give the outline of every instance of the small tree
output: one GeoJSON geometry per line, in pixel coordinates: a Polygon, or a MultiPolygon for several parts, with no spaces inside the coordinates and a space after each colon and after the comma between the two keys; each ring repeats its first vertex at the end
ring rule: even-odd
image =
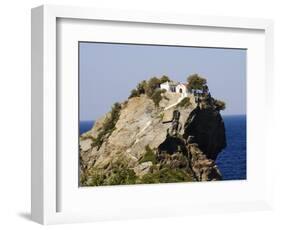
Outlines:
{"type": "Polygon", "coordinates": [[[160,83],[163,83],[168,81],[169,82],[170,82],[170,78],[168,76],[164,75],[160,78],[160,83]]]}
{"type": "Polygon", "coordinates": [[[207,80],[206,79],[201,77],[197,74],[194,74],[190,75],[187,79],[188,84],[187,87],[190,93],[193,90],[203,90],[203,89],[206,85],[207,84],[207,80]]]}
{"type": "Polygon", "coordinates": [[[150,97],[151,97],[156,89],[159,88],[160,84],[160,80],[156,77],[152,77],[154,78],[149,79],[148,83],[146,85],[145,89],[145,93],[150,97]]]}
{"type": "Polygon", "coordinates": [[[138,91],[139,90],[133,89],[131,92],[130,96],[129,97],[129,98],[138,97],[140,95],[138,91]]]}
{"type": "Polygon", "coordinates": [[[147,83],[144,79],[142,82],[138,83],[138,84],[136,88],[136,89],[131,90],[131,94],[130,94],[129,98],[137,97],[141,95],[141,94],[145,94],[145,90],[147,83]]]}
{"type": "Polygon", "coordinates": [[[139,94],[144,94],[145,93],[145,89],[147,84],[148,83],[144,80],[138,84],[137,87],[136,87],[139,94]]]}
{"type": "Polygon", "coordinates": [[[129,98],[137,97],[141,95],[141,94],[145,94],[146,95],[154,101],[157,106],[158,102],[162,99],[161,93],[164,93],[163,89],[161,92],[160,88],[160,84],[170,80],[168,76],[163,75],[161,78],[153,77],[146,81],[144,80],[138,84],[136,88],[132,90],[130,95],[129,98]]]}
{"type": "Polygon", "coordinates": [[[159,89],[155,90],[155,91],[151,96],[151,98],[156,106],[158,107],[161,100],[162,100],[162,96],[160,95],[164,92],[162,90],[159,89]]]}

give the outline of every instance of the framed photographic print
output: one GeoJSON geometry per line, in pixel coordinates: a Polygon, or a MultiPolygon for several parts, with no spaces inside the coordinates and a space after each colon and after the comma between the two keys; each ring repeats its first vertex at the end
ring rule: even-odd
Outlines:
{"type": "Polygon", "coordinates": [[[137,12],[108,11],[86,8],[55,6],[43,6],[32,9],[32,219],[43,224],[130,218],[182,215],[208,212],[258,210],[271,208],[271,176],[270,163],[272,156],[269,149],[271,124],[270,111],[274,104],[272,96],[273,73],[272,69],[273,45],[272,36],[273,26],[271,20],[222,17],[204,17],[137,12]]]}

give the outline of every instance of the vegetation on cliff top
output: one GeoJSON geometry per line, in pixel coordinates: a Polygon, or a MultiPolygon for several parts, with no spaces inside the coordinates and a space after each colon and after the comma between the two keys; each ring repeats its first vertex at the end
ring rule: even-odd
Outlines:
{"type": "Polygon", "coordinates": [[[164,75],[161,78],[153,77],[146,81],[145,80],[139,83],[138,84],[136,88],[132,90],[130,95],[129,98],[137,97],[143,94],[147,95],[149,98],[153,100],[156,106],[159,106],[159,103],[162,99],[162,94],[166,91],[162,89],[160,89],[160,84],[165,82],[170,81],[169,77],[164,75]]]}
{"type": "MultiPolygon", "coordinates": [[[[199,90],[203,91],[203,95],[201,95],[201,98],[212,100],[213,103],[212,103],[215,108],[217,111],[224,110],[226,107],[226,105],[224,101],[218,100],[210,97],[209,93],[208,95],[208,90],[207,81],[206,79],[202,77],[197,74],[191,74],[187,79],[188,84],[187,87],[188,91],[191,92],[194,90],[199,90]],[[207,88],[207,92],[204,93],[204,89],[205,91],[207,88]]],[[[185,103],[183,99],[182,103],[182,107],[184,103],[185,103]]]]}
{"type": "Polygon", "coordinates": [[[207,85],[207,81],[206,79],[202,77],[197,74],[194,74],[190,75],[187,79],[187,83],[188,81],[187,89],[190,91],[188,92],[192,92],[192,90],[203,90],[206,85],[207,85]]]}

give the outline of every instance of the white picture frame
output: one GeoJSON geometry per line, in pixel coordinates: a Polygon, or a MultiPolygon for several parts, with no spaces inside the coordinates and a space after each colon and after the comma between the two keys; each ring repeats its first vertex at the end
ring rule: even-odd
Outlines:
{"type": "MultiPolygon", "coordinates": [[[[86,206],[84,201],[79,207],[75,197],[71,197],[76,190],[68,196],[64,193],[59,192],[64,177],[59,177],[61,160],[57,155],[59,148],[58,138],[59,124],[58,114],[60,110],[58,99],[64,84],[58,84],[58,67],[59,61],[58,56],[58,24],[62,18],[73,21],[77,20],[100,21],[110,24],[115,22],[130,23],[131,27],[134,23],[173,28],[179,27],[183,30],[186,26],[203,30],[214,29],[230,31],[239,29],[244,34],[256,30],[261,36],[257,44],[264,44],[259,48],[261,56],[257,60],[249,58],[248,62],[259,66],[260,73],[258,73],[260,81],[254,85],[248,84],[248,103],[253,102],[255,97],[261,97],[262,103],[258,105],[250,105],[252,115],[259,105],[265,110],[258,116],[249,116],[252,120],[247,128],[254,131],[255,123],[264,118],[265,122],[262,128],[265,133],[271,133],[272,127],[270,122],[272,115],[268,112],[274,105],[272,86],[274,84],[273,73],[273,24],[272,20],[206,16],[178,15],[146,12],[116,11],[74,7],[45,5],[32,9],[32,152],[32,184],[31,193],[32,200],[31,207],[32,219],[42,224],[51,224],[116,219],[180,215],[196,213],[236,211],[271,209],[272,205],[272,182],[271,167],[272,155],[270,151],[270,135],[266,135],[266,144],[262,150],[265,151],[264,158],[265,162],[262,182],[257,181],[251,185],[248,191],[248,196],[243,197],[243,192],[239,193],[240,187],[242,192],[245,183],[226,182],[226,184],[214,183],[212,187],[203,183],[199,185],[189,185],[189,190],[195,190],[191,193],[195,195],[193,202],[180,204],[177,200],[169,200],[165,206],[158,202],[152,203],[150,207],[141,206],[142,199],[138,207],[130,206],[132,199],[125,200],[120,203],[121,207],[112,207],[112,211],[108,211],[109,203],[106,210],[101,208],[101,204],[96,201],[96,207],[91,210],[82,207],[86,206]],[[206,188],[216,195],[218,191],[226,191],[236,189],[237,197],[231,198],[221,195],[221,202],[218,198],[206,203],[206,201],[200,203],[196,198],[198,191],[206,188]],[[66,196],[67,208],[60,209],[60,200],[66,196]],[[256,196],[249,200],[250,193],[256,190],[256,196]],[[260,96],[255,88],[261,91],[260,96]]],[[[128,197],[132,192],[141,193],[146,195],[163,193],[167,192],[180,197],[186,188],[184,184],[177,185],[173,184],[165,185],[143,185],[136,188],[126,186],[122,188],[116,187],[95,191],[99,195],[99,200],[105,199],[114,194],[121,197],[128,197]]],[[[259,147],[258,140],[254,135],[251,139],[252,152],[259,147]]],[[[248,166],[253,169],[255,164],[261,164],[261,159],[257,153],[257,161],[250,161],[248,166]]],[[[93,191],[84,191],[83,196],[88,197],[93,191]]],[[[219,47],[222,42],[219,37],[215,43],[219,47]]],[[[249,174],[259,173],[254,168],[249,174]]],[[[77,169],[69,167],[72,173],[77,169]]],[[[64,165],[72,163],[64,161],[64,165]]],[[[204,38],[202,38],[201,44],[204,44],[204,38]]],[[[72,97],[77,97],[74,91],[72,97]]],[[[112,201],[111,206],[117,205],[112,201]]],[[[253,75],[256,72],[249,72],[253,75]]]]}

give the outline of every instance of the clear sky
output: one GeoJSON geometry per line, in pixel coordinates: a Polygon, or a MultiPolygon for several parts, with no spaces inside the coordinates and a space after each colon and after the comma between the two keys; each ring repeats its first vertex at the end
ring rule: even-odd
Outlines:
{"type": "Polygon", "coordinates": [[[135,87],[138,82],[155,76],[159,77],[163,75],[167,75],[173,80],[181,82],[186,82],[186,78],[193,73],[197,73],[207,79],[207,83],[212,96],[226,102],[226,110],[222,112],[223,115],[242,114],[246,114],[246,50],[238,49],[206,48],[145,45],[92,43],[86,43],[82,42],[80,45],[80,66],[79,70],[80,84],[80,120],[95,120],[110,110],[111,107],[114,102],[121,102],[127,99],[131,90],[135,87]]]}

